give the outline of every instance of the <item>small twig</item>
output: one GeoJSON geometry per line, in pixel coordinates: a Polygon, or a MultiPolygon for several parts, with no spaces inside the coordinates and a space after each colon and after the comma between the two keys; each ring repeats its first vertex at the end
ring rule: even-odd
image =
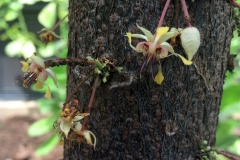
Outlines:
{"type": "Polygon", "coordinates": [[[158,27],[161,27],[165,16],[167,10],[170,2],[172,0],[167,0],[166,4],[165,5],[162,13],[158,24],[158,27]]]}
{"type": "Polygon", "coordinates": [[[68,14],[59,21],[57,23],[50,31],[53,32],[59,25],[68,15],[68,14]]]}
{"type": "Polygon", "coordinates": [[[190,22],[190,18],[187,7],[185,0],[181,0],[182,5],[184,14],[186,18],[187,26],[190,27],[192,26],[190,22]]]}
{"type": "MultiPolygon", "coordinates": [[[[64,107],[65,105],[66,104],[70,101],[72,97],[79,89],[86,80],[92,76],[92,74],[90,74],[84,78],[78,85],[75,89],[68,97],[65,102],[64,107]]],[[[64,109],[64,108],[63,107],[63,109],[64,109]]]]}
{"type": "Polygon", "coordinates": [[[231,3],[237,7],[240,8],[240,4],[235,0],[230,0],[230,4],[231,3]]]}
{"type": "Polygon", "coordinates": [[[240,157],[237,157],[231,154],[224,151],[221,151],[217,149],[214,151],[218,154],[220,154],[232,160],[240,160],[240,157]]]}
{"type": "Polygon", "coordinates": [[[206,77],[204,75],[200,73],[198,68],[196,64],[194,62],[193,65],[194,65],[196,69],[198,74],[203,78],[205,85],[208,90],[210,90],[209,86],[206,80],[206,77]]]}
{"type": "Polygon", "coordinates": [[[48,60],[44,62],[46,67],[47,69],[47,67],[51,67],[63,65],[75,66],[78,65],[82,66],[85,65],[95,65],[95,61],[91,61],[83,59],[71,58],[58,58],[60,59],[48,60]]]}
{"type": "MultiPolygon", "coordinates": [[[[90,113],[90,111],[92,107],[93,101],[95,96],[97,85],[98,87],[98,82],[99,78],[97,75],[97,79],[96,77],[94,84],[92,91],[92,92],[88,106],[88,111],[85,113],[90,113]]],[[[81,131],[84,131],[86,123],[87,123],[88,117],[89,116],[85,117],[83,122],[82,125],[81,131]]]]}

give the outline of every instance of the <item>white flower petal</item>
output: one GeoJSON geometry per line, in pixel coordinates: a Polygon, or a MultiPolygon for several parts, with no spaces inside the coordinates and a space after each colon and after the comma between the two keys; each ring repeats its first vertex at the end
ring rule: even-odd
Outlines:
{"type": "Polygon", "coordinates": [[[43,68],[45,68],[45,64],[43,59],[37,56],[34,55],[29,58],[30,59],[32,63],[36,63],[38,65],[43,68]]]}
{"type": "Polygon", "coordinates": [[[70,122],[64,121],[62,118],[60,121],[60,128],[62,131],[62,133],[63,131],[66,137],[67,137],[71,127],[72,123],[70,122]]]}
{"type": "Polygon", "coordinates": [[[140,27],[137,23],[137,27],[144,33],[146,37],[148,42],[153,42],[154,41],[154,37],[150,31],[142,27],[140,27]]]}
{"type": "Polygon", "coordinates": [[[167,49],[170,53],[174,54],[175,53],[172,46],[168,43],[166,42],[162,42],[160,46],[167,49]]]}
{"type": "Polygon", "coordinates": [[[175,32],[168,32],[160,37],[158,41],[158,44],[162,44],[160,43],[167,41],[169,39],[178,35],[178,31],[173,31],[175,32]]]}
{"type": "Polygon", "coordinates": [[[141,34],[131,34],[131,37],[139,38],[144,39],[147,41],[148,41],[147,37],[141,34]]]}
{"type": "Polygon", "coordinates": [[[45,71],[51,76],[53,80],[55,85],[57,86],[55,87],[58,87],[57,83],[57,79],[56,75],[52,69],[50,68],[45,69],[45,71]]]}
{"type": "Polygon", "coordinates": [[[75,125],[75,129],[78,131],[80,131],[82,127],[82,124],[80,122],[76,122],[75,125]]]}
{"type": "Polygon", "coordinates": [[[95,150],[96,142],[96,137],[92,132],[88,130],[84,130],[82,133],[84,137],[86,140],[87,144],[95,146],[94,147],[95,150]],[[94,143],[93,145],[92,140],[90,134],[94,137],[94,143]]]}
{"type": "Polygon", "coordinates": [[[86,116],[76,116],[71,120],[74,121],[78,121],[84,118],[86,116]]]}

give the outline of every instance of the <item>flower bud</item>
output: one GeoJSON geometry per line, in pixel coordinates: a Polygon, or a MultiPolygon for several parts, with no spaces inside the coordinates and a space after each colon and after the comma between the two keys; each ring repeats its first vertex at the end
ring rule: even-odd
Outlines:
{"type": "Polygon", "coordinates": [[[184,49],[188,57],[188,61],[189,60],[191,61],[193,57],[196,53],[200,45],[200,34],[197,28],[193,27],[188,27],[183,30],[182,29],[181,36],[181,42],[184,49]]]}

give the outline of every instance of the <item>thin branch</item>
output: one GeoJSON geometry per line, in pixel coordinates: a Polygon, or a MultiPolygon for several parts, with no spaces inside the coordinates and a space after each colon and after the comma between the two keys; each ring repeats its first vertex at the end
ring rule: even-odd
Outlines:
{"type": "Polygon", "coordinates": [[[61,22],[62,24],[62,22],[68,15],[68,14],[59,21],[57,23],[50,31],[52,31],[52,32],[58,27],[61,22]]]}
{"type": "Polygon", "coordinates": [[[170,2],[172,0],[167,0],[166,4],[165,5],[161,16],[158,24],[158,27],[161,27],[165,16],[167,10],[170,2]]]}
{"type": "Polygon", "coordinates": [[[46,67],[47,69],[47,67],[51,67],[63,65],[67,65],[72,66],[79,65],[83,66],[84,65],[95,65],[95,62],[93,61],[85,60],[85,59],[69,58],[58,58],[60,59],[48,60],[44,62],[46,67]]]}
{"type": "Polygon", "coordinates": [[[184,14],[186,19],[187,25],[189,27],[191,27],[192,26],[190,22],[190,18],[186,4],[185,0],[181,0],[182,5],[184,14]]]}
{"type": "MultiPolygon", "coordinates": [[[[86,80],[92,76],[92,74],[90,74],[84,78],[78,85],[75,89],[68,97],[65,102],[65,104],[69,103],[69,102],[73,96],[79,89],[86,80]]],[[[65,106],[65,105],[64,104],[64,106],[65,106]]],[[[64,109],[64,108],[63,107],[63,109],[64,109]]]]}
{"type": "MultiPolygon", "coordinates": [[[[95,96],[97,85],[98,87],[98,82],[99,78],[97,75],[97,79],[96,77],[94,84],[92,91],[92,92],[88,106],[88,111],[85,113],[90,113],[90,111],[92,107],[93,101],[95,96]]],[[[82,125],[81,131],[84,131],[86,123],[87,123],[88,117],[89,116],[85,117],[83,122],[82,125]]]]}
{"type": "Polygon", "coordinates": [[[224,151],[221,151],[217,149],[214,151],[218,154],[220,154],[230,159],[231,160],[240,160],[240,158],[233,155],[224,151]]]}

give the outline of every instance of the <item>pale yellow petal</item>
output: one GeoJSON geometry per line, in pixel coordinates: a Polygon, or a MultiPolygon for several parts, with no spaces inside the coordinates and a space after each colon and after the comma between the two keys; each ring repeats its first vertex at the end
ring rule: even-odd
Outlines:
{"type": "Polygon", "coordinates": [[[40,81],[38,79],[35,85],[35,89],[42,89],[43,87],[43,83],[40,81]]]}
{"type": "Polygon", "coordinates": [[[163,35],[159,38],[157,43],[160,44],[163,42],[167,41],[169,39],[178,35],[178,32],[167,32],[167,33],[163,35]]]}
{"type": "Polygon", "coordinates": [[[84,130],[83,133],[83,135],[87,143],[87,144],[95,146],[94,147],[95,150],[96,142],[96,137],[92,132],[88,130],[84,130]],[[94,143],[92,143],[92,140],[90,135],[92,135],[94,139],[94,143]]]}
{"type": "Polygon", "coordinates": [[[68,122],[63,120],[62,118],[60,122],[60,128],[61,130],[65,135],[67,139],[68,135],[68,134],[70,130],[72,123],[73,122],[68,122]]]}
{"type": "Polygon", "coordinates": [[[162,69],[160,67],[156,76],[155,75],[155,80],[157,84],[161,84],[164,79],[164,77],[162,73],[162,69]]]}
{"type": "Polygon", "coordinates": [[[129,32],[127,32],[126,35],[128,38],[128,43],[131,44],[131,35],[133,35],[129,32]]]}
{"type": "Polygon", "coordinates": [[[178,54],[176,55],[179,56],[184,64],[187,65],[191,65],[192,63],[193,62],[186,59],[182,56],[178,54]]]}
{"type": "Polygon", "coordinates": [[[28,62],[22,61],[19,62],[22,64],[22,70],[23,72],[27,72],[29,68],[29,66],[28,62]]]}
{"type": "Polygon", "coordinates": [[[131,40],[132,34],[130,32],[127,32],[126,35],[128,38],[128,42],[131,48],[137,52],[142,52],[138,50],[131,44],[131,40]]]}
{"type": "Polygon", "coordinates": [[[156,36],[156,37],[160,37],[168,32],[169,28],[170,27],[159,27],[158,29],[157,27],[156,36]]]}
{"type": "Polygon", "coordinates": [[[142,27],[140,27],[137,23],[137,27],[144,33],[146,37],[148,42],[153,42],[154,38],[154,37],[150,31],[142,27]]]}
{"type": "Polygon", "coordinates": [[[51,99],[51,92],[49,87],[47,85],[47,89],[45,94],[45,98],[49,99],[50,101],[51,99]]]}

